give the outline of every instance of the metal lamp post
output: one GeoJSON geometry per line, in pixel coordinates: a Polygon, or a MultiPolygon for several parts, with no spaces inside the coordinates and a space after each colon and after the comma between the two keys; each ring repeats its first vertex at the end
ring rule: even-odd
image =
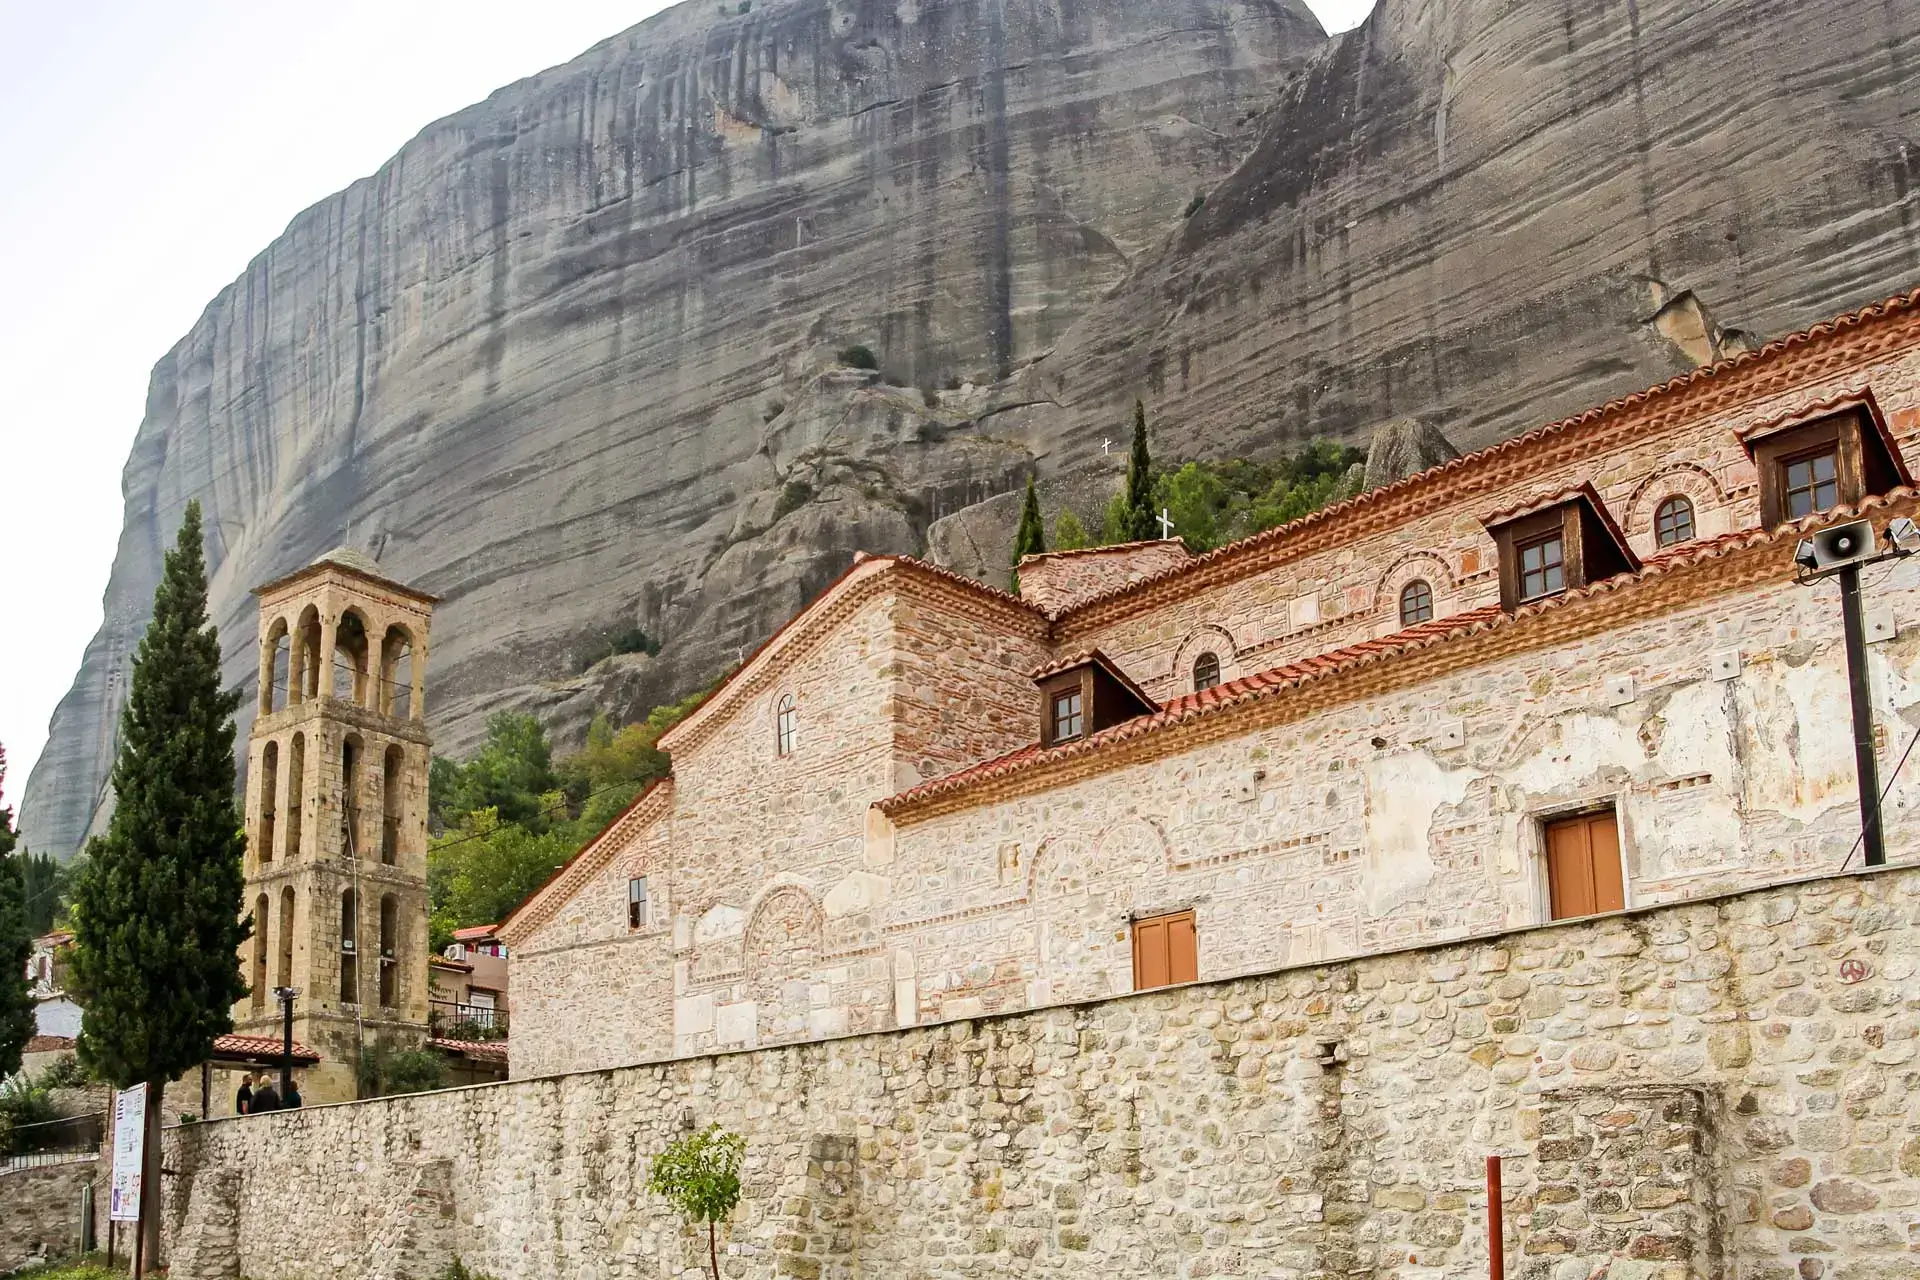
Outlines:
{"type": "Polygon", "coordinates": [[[284,1101],[291,1089],[293,1042],[293,1017],[295,1000],[300,993],[296,987],[276,987],[273,991],[281,1006],[283,1030],[279,1083],[279,1092],[284,1101]]]}

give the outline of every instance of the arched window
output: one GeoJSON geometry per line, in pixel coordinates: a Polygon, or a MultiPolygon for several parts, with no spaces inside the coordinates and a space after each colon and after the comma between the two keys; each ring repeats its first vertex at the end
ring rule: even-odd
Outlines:
{"type": "Polygon", "coordinates": [[[272,861],[275,839],[279,752],[277,742],[270,741],[263,747],[260,784],[260,814],[258,846],[254,851],[258,862],[264,863],[272,861]]]}
{"type": "Polygon", "coordinates": [[[292,967],[295,911],[295,890],[289,886],[283,888],[281,895],[279,926],[278,980],[276,985],[289,988],[292,984],[292,967]]]}
{"type": "Polygon", "coordinates": [[[268,935],[270,899],[267,894],[261,893],[258,897],[254,912],[254,927],[255,931],[253,965],[250,979],[252,1007],[257,1011],[264,1007],[268,984],[268,935]]]}
{"type": "Polygon", "coordinates": [[[357,895],[350,887],[341,894],[339,988],[339,1000],[344,1005],[359,1004],[359,993],[357,967],[357,895]]]}
{"type": "Polygon", "coordinates": [[[783,757],[791,755],[794,751],[797,732],[797,711],[794,697],[790,694],[782,697],[778,705],[776,729],[777,735],[777,754],[783,757]]]}
{"type": "Polygon", "coordinates": [[[383,790],[381,848],[381,861],[387,865],[393,865],[397,862],[401,817],[401,792],[404,755],[399,745],[395,744],[387,747],[383,759],[383,790]]]}
{"type": "Polygon", "coordinates": [[[305,746],[303,734],[296,732],[291,739],[289,761],[285,855],[290,858],[296,857],[301,853],[304,782],[304,766],[305,746]]]}
{"type": "Polygon", "coordinates": [[[1663,548],[1694,539],[1695,534],[1694,512],[1691,502],[1683,496],[1675,495],[1664,499],[1656,509],[1654,522],[1657,544],[1663,548]]]}
{"type": "Polygon", "coordinates": [[[1400,594],[1400,618],[1402,626],[1411,626],[1430,621],[1434,614],[1432,590],[1429,583],[1422,579],[1415,579],[1404,586],[1400,594]]]}
{"type": "Polygon", "coordinates": [[[1194,662],[1192,669],[1193,688],[1196,693],[1215,687],[1221,682],[1221,670],[1219,658],[1214,652],[1202,652],[1194,662]]]}
{"type": "Polygon", "coordinates": [[[349,858],[359,859],[365,853],[361,836],[361,805],[363,744],[357,735],[350,734],[342,741],[340,771],[342,786],[342,838],[344,851],[349,858]]]}
{"type": "Polygon", "coordinates": [[[379,1000],[383,1007],[391,1008],[397,1005],[397,964],[396,951],[398,939],[397,900],[391,893],[381,896],[380,909],[379,1000]]]}

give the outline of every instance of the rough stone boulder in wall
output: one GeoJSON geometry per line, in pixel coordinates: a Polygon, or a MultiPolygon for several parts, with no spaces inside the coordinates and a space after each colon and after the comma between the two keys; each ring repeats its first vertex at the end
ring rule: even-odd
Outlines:
{"type": "MultiPolygon", "coordinates": [[[[167,545],[188,496],[201,497],[210,533],[211,603],[235,686],[253,679],[251,587],[345,540],[377,552],[384,571],[440,595],[428,703],[442,751],[471,747],[494,706],[568,701],[582,658],[604,635],[637,626],[665,643],[656,663],[631,663],[615,713],[636,713],[705,681],[770,631],[858,548],[915,552],[940,503],[989,493],[968,447],[904,449],[865,483],[852,476],[864,445],[831,459],[815,500],[768,522],[792,480],[764,429],[770,407],[796,401],[842,347],[868,344],[902,401],[993,383],[1045,351],[1246,152],[1273,82],[1326,40],[1299,0],[759,0],[749,7],[694,0],[427,128],[378,173],[299,215],[158,364],[125,479],[125,527],[97,633],[28,787],[21,815],[33,847],[69,853],[100,816],[120,697],[167,545]]],[[[974,430],[943,410],[928,416],[959,439],[974,430]]]]}

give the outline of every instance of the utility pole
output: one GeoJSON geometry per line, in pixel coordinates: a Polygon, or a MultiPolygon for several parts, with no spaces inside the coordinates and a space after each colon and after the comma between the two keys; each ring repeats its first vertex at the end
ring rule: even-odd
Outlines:
{"type": "Polygon", "coordinates": [[[1862,837],[1865,865],[1872,867],[1885,865],[1886,857],[1881,821],[1880,794],[1876,753],[1872,733],[1872,703],[1866,651],[1864,615],[1857,564],[1848,564],[1836,572],[1841,596],[1859,799],[1862,821],[1862,837]]]}
{"type": "Polygon", "coordinates": [[[1839,580],[1862,833],[1861,842],[1867,867],[1884,866],[1886,859],[1880,802],[1881,794],[1872,729],[1872,707],[1860,573],[1866,566],[1920,552],[1920,527],[1908,517],[1891,520],[1887,530],[1889,545],[1884,551],[1877,548],[1871,523],[1864,520],[1829,526],[1798,543],[1793,558],[1800,567],[1799,584],[1810,585],[1831,575],[1839,580]]]}

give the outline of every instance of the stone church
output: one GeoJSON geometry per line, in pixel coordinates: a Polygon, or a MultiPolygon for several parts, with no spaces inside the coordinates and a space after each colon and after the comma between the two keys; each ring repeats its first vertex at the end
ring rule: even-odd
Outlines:
{"type": "MultiPolygon", "coordinates": [[[[1376,953],[1760,886],[1858,864],[1860,824],[1837,588],[1795,584],[1794,547],[1810,528],[1861,515],[1879,526],[1916,508],[1907,458],[1920,434],[1920,299],[1905,297],[1858,312],[1198,557],[1171,540],[1046,555],[1022,563],[1017,597],[906,557],[861,557],[663,740],[674,768],[504,924],[516,971],[515,1077],[958,1019],[1376,953]]],[[[1869,652],[1889,838],[1896,860],[1913,847],[1914,774],[1894,769],[1920,713],[1920,567],[1903,559],[1868,574],[1869,652]]]]}

